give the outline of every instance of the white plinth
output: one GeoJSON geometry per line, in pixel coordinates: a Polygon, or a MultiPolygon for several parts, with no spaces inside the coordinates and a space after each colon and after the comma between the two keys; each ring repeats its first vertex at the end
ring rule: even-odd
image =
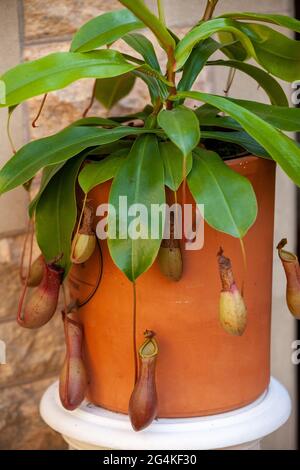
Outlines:
{"type": "Polygon", "coordinates": [[[206,417],[177,419],[161,419],[154,421],[150,427],[137,433],[132,430],[128,416],[108,411],[86,402],[78,409],[72,412],[65,410],[62,406],[59,399],[57,382],[50,386],[42,397],[40,408],[41,416],[48,425],[62,435],[72,448],[79,449],[92,449],[137,450],[141,449],[154,450],[202,450],[232,448],[241,449],[259,449],[259,440],[275,431],[287,421],[291,411],[291,402],[287,390],[276,380],[272,377],[269,387],[259,399],[247,406],[234,411],[206,417]]]}

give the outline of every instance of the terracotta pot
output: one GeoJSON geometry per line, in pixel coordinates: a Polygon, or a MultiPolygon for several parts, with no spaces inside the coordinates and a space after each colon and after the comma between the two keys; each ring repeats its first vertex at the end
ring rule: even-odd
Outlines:
{"type": "MultiPolygon", "coordinates": [[[[239,240],[216,231],[206,224],[205,228],[205,241],[203,250],[184,252],[184,272],[181,282],[172,282],[162,275],[156,262],[148,271],[137,280],[137,346],[143,342],[143,333],[147,328],[156,332],[160,350],[157,365],[157,388],[159,403],[159,417],[187,417],[213,414],[241,407],[255,400],[268,387],[270,376],[270,334],[275,170],[275,164],[271,161],[250,156],[227,161],[233,170],[248,177],[252,183],[258,199],[259,212],[257,220],[244,239],[248,260],[248,272],[245,285],[245,299],[248,309],[248,325],[243,337],[234,337],[224,331],[218,322],[218,307],[220,284],[216,256],[220,245],[231,259],[237,283],[241,285],[243,273],[243,264],[239,240]]],[[[134,384],[133,331],[133,290],[131,284],[112,262],[105,242],[101,242],[104,263],[102,281],[96,294],[80,313],[85,335],[85,357],[90,381],[88,399],[95,404],[113,411],[127,413],[129,400],[134,384]]],[[[89,263],[73,268],[71,285],[74,296],[84,300],[97,276],[99,255],[95,254],[89,263]]],[[[93,191],[91,195],[95,205],[107,201],[110,185],[106,184],[93,191]]],[[[191,196],[187,193],[187,202],[192,202],[191,196]]]]}

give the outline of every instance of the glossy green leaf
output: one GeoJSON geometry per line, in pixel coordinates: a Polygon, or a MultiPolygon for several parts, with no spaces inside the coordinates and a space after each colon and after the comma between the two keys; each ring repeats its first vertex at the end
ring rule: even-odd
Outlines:
{"type": "Polygon", "coordinates": [[[176,64],[177,70],[181,68],[187,60],[195,45],[204,40],[221,31],[225,31],[233,33],[235,37],[239,40],[248,53],[250,57],[255,57],[255,51],[251,42],[247,35],[242,31],[239,23],[233,20],[219,18],[221,19],[214,19],[203,23],[190,31],[179,43],[176,48],[175,53],[176,64]]]}
{"type": "Polygon", "coordinates": [[[280,106],[270,105],[251,101],[227,98],[232,102],[247,109],[260,117],[265,121],[277,128],[286,131],[294,132],[300,130],[300,108],[292,108],[280,106]]]}
{"type": "Polygon", "coordinates": [[[135,14],[154,34],[157,38],[161,44],[163,48],[167,51],[175,48],[175,42],[172,36],[167,29],[153,13],[148,9],[143,0],[119,0],[121,4],[122,4],[135,14]]]}
{"type": "Polygon", "coordinates": [[[90,20],[79,29],[72,40],[71,49],[72,52],[87,52],[107,44],[110,44],[122,37],[129,32],[134,30],[143,28],[145,25],[139,20],[128,9],[122,9],[103,14],[90,20]]]}
{"type": "Polygon", "coordinates": [[[161,110],[158,116],[158,122],[169,138],[181,151],[186,157],[200,141],[200,135],[199,122],[193,111],[183,106],[179,106],[172,110],[161,110]]]}
{"type": "Polygon", "coordinates": [[[134,70],[137,66],[127,62],[119,52],[111,50],[102,50],[87,53],[58,52],[30,62],[26,62],[11,69],[0,77],[5,84],[6,88],[6,102],[5,106],[11,106],[38,95],[44,94],[54,90],[63,88],[75,81],[84,78],[106,78],[121,75],[127,72],[134,70]]]}
{"type": "Polygon", "coordinates": [[[151,266],[155,259],[160,247],[163,230],[163,223],[159,224],[159,232],[156,239],[151,236],[151,208],[153,204],[164,205],[165,199],[163,162],[160,156],[157,138],[151,135],[139,137],[135,142],[129,155],[115,177],[110,192],[109,202],[116,210],[116,237],[113,239],[114,217],[110,212],[108,222],[108,232],[109,236],[108,243],[110,253],[114,262],[125,274],[130,281],[134,281],[151,266]],[[127,207],[132,208],[134,204],[143,204],[147,211],[147,217],[141,221],[140,228],[141,237],[135,239],[131,236],[123,237],[119,227],[123,226],[128,229],[139,214],[130,216],[127,211],[120,207],[120,196],[127,197],[127,207]]]}
{"type": "Polygon", "coordinates": [[[99,127],[119,127],[120,123],[115,121],[111,119],[100,117],[86,117],[73,122],[70,126],[71,127],[80,127],[84,126],[99,127]]]}
{"type": "Polygon", "coordinates": [[[221,44],[223,44],[222,52],[228,57],[233,60],[244,61],[250,56],[245,49],[235,35],[229,32],[222,31],[218,33],[218,38],[221,44]]]}
{"type": "Polygon", "coordinates": [[[125,149],[115,155],[111,155],[99,161],[95,162],[88,162],[80,172],[78,180],[81,187],[84,192],[87,193],[93,189],[96,186],[110,180],[115,177],[122,164],[124,163],[124,159],[130,151],[130,149],[125,149]]]}
{"type": "Polygon", "coordinates": [[[187,179],[189,188],[195,200],[199,204],[204,204],[204,217],[207,223],[217,230],[228,234],[238,238],[243,238],[255,221],[257,214],[257,206],[256,197],[251,184],[248,179],[229,168],[215,152],[197,148],[194,152],[194,161],[192,170],[187,179]]]}
{"type": "Polygon", "coordinates": [[[139,135],[145,133],[154,133],[157,131],[138,128],[121,126],[113,129],[106,129],[87,127],[70,127],[52,136],[37,140],[30,143],[21,148],[4,166],[0,172],[0,194],[8,191],[30,180],[38,171],[46,166],[63,162],[76,155],[87,148],[107,144],[118,140],[129,135],[139,135]]]}
{"type": "Polygon", "coordinates": [[[276,14],[265,14],[249,12],[235,12],[231,13],[227,13],[220,15],[224,18],[231,18],[237,20],[250,20],[266,22],[276,24],[283,27],[290,29],[296,32],[300,33],[300,21],[288,16],[276,14]]]}
{"type": "Polygon", "coordinates": [[[208,62],[207,65],[220,66],[230,67],[245,73],[254,79],[267,94],[272,104],[280,106],[288,106],[288,101],[283,89],[277,81],[271,76],[263,70],[250,64],[233,60],[223,61],[225,60],[215,60],[217,61],[208,62]]]}
{"type": "Polygon", "coordinates": [[[270,155],[296,184],[300,187],[300,149],[294,141],[275,128],[252,112],[228,99],[223,97],[200,92],[182,92],[178,94],[178,98],[189,98],[198,100],[212,105],[217,107],[222,111],[228,114],[241,124],[248,134],[254,138],[270,155]]]}
{"type": "Polygon", "coordinates": [[[187,176],[191,170],[192,166],[192,155],[191,153],[187,155],[186,160],[181,151],[171,142],[162,142],[159,146],[161,157],[163,160],[164,166],[165,180],[165,185],[169,187],[172,191],[177,191],[181,184],[184,178],[184,165],[185,167],[185,176],[187,176]]]}
{"type": "Polygon", "coordinates": [[[218,116],[207,116],[204,121],[200,116],[199,120],[201,127],[209,127],[213,126],[215,127],[228,129],[237,130],[241,130],[242,126],[236,121],[230,117],[226,116],[216,115],[218,116]]]}
{"type": "Polygon", "coordinates": [[[219,109],[206,103],[202,105],[194,110],[195,115],[196,115],[200,122],[201,123],[205,123],[207,119],[210,119],[217,116],[219,113],[220,112],[219,109]]]}
{"type": "Polygon", "coordinates": [[[58,257],[63,256],[57,263],[65,269],[65,277],[70,267],[71,244],[72,234],[75,226],[77,215],[77,209],[75,191],[75,186],[79,170],[83,160],[84,156],[81,156],[69,161],[64,166],[51,180],[45,189],[38,202],[36,209],[36,233],[37,241],[41,250],[47,261],[51,261],[58,257]]]}
{"type": "Polygon", "coordinates": [[[153,69],[161,73],[161,69],[156,55],[155,50],[150,40],[141,34],[137,33],[130,33],[123,37],[123,40],[132,48],[142,56],[147,64],[153,69]]]}
{"type": "Polygon", "coordinates": [[[253,155],[258,156],[265,158],[270,158],[270,156],[263,147],[244,131],[230,132],[214,131],[210,131],[202,130],[201,135],[202,139],[217,140],[223,142],[228,142],[236,144],[240,146],[253,155]]]}
{"type": "Polygon", "coordinates": [[[196,79],[201,71],[205,65],[209,57],[221,47],[219,43],[210,38],[209,38],[204,41],[195,47],[190,55],[183,68],[183,71],[181,79],[178,84],[178,90],[190,90],[196,79]]]}
{"type": "Polygon", "coordinates": [[[51,180],[56,174],[56,173],[60,171],[63,166],[64,166],[65,162],[64,162],[48,166],[43,169],[43,173],[42,175],[40,187],[38,192],[34,198],[32,200],[29,206],[29,214],[30,218],[32,218],[38,202],[40,198],[47,186],[51,180]]]}
{"type": "Polygon", "coordinates": [[[241,30],[247,35],[251,41],[255,50],[255,56],[258,63],[265,69],[273,75],[286,81],[291,82],[300,79],[300,41],[293,40],[274,30],[266,26],[258,24],[247,24],[241,23],[241,30]]]}
{"type": "Polygon", "coordinates": [[[134,86],[135,80],[135,76],[129,73],[117,77],[105,78],[96,80],[95,97],[108,111],[119,101],[130,93],[134,86]]]}

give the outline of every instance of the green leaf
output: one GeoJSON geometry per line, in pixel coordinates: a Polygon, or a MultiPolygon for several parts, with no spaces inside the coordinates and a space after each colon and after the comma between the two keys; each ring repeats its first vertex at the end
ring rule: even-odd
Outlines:
{"type": "Polygon", "coordinates": [[[135,80],[135,76],[129,73],[117,77],[105,78],[96,80],[95,95],[96,99],[108,110],[109,110],[119,101],[130,93],[134,86],[135,80]]]}
{"type": "Polygon", "coordinates": [[[86,52],[114,42],[129,32],[134,30],[143,28],[145,25],[140,21],[127,9],[122,9],[103,14],[90,20],[79,29],[73,38],[70,51],[75,52],[86,52]]]}
{"type": "Polygon", "coordinates": [[[175,48],[175,42],[172,36],[167,29],[159,20],[146,6],[143,0],[119,0],[121,4],[122,4],[135,14],[154,34],[157,38],[165,50],[168,51],[175,48]]]}
{"type": "Polygon", "coordinates": [[[225,55],[231,59],[241,61],[245,61],[248,57],[249,59],[247,51],[243,48],[243,46],[233,33],[221,31],[218,35],[219,40],[223,46],[222,51],[225,55]]]}
{"type": "Polygon", "coordinates": [[[204,40],[221,31],[227,31],[233,33],[235,37],[239,40],[248,53],[250,57],[255,57],[255,51],[250,40],[246,34],[242,31],[239,23],[233,20],[219,18],[221,19],[214,19],[203,23],[190,31],[179,43],[176,48],[175,53],[176,64],[177,70],[183,66],[195,45],[204,40]]]}
{"type": "Polygon", "coordinates": [[[88,162],[80,172],[78,180],[81,187],[84,192],[87,193],[93,189],[94,187],[111,179],[114,178],[123,163],[125,158],[131,150],[129,149],[125,149],[115,155],[111,155],[102,160],[95,162],[88,162]]]}
{"type": "MultiPolygon", "coordinates": [[[[218,116],[210,116],[206,117],[203,121],[200,114],[199,119],[200,125],[204,127],[209,127],[213,126],[213,127],[229,129],[237,130],[241,130],[242,128],[239,123],[230,117],[226,116],[216,115],[218,116]]],[[[195,109],[195,114],[197,115],[196,111],[195,109]]]]}
{"type": "Polygon", "coordinates": [[[59,172],[64,165],[65,163],[63,162],[58,164],[48,166],[43,169],[43,172],[40,186],[39,191],[36,195],[31,202],[29,206],[29,215],[31,219],[33,215],[39,200],[45,189],[51,180],[56,174],[58,172],[59,172]]]}
{"type": "Polygon", "coordinates": [[[132,48],[142,56],[147,64],[153,69],[161,73],[161,69],[156,55],[155,50],[150,40],[144,36],[138,33],[131,33],[123,37],[123,40],[132,48]]]}
{"type": "Polygon", "coordinates": [[[165,88],[164,84],[160,84],[160,82],[154,77],[147,74],[143,73],[139,70],[136,70],[132,73],[141,79],[145,82],[149,90],[149,92],[153,105],[156,103],[159,98],[162,98],[162,100],[165,100],[169,94],[167,89],[165,88]]]}
{"type": "Polygon", "coordinates": [[[107,78],[121,75],[127,72],[134,70],[137,66],[127,62],[119,52],[111,50],[103,50],[87,53],[82,53],[62,52],[54,53],[37,60],[20,64],[6,72],[1,78],[6,87],[6,101],[5,106],[12,106],[32,97],[50,92],[51,91],[63,88],[75,81],[84,78],[107,78]]]}
{"type": "Polygon", "coordinates": [[[232,13],[227,13],[220,15],[224,18],[231,18],[237,20],[250,20],[266,22],[276,24],[280,26],[285,27],[294,31],[300,33],[300,21],[295,19],[288,16],[276,14],[264,14],[249,12],[234,12],[232,13]]]}
{"type": "Polygon", "coordinates": [[[62,169],[53,177],[45,189],[38,202],[36,209],[36,231],[37,241],[42,252],[48,262],[62,255],[62,257],[57,264],[64,268],[66,276],[70,267],[71,244],[72,234],[75,226],[77,215],[77,211],[75,191],[75,186],[79,169],[85,156],[80,156],[66,163],[62,169]]]}
{"type": "Polygon", "coordinates": [[[228,234],[238,238],[243,238],[255,221],[257,214],[257,206],[256,197],[251,184],[248,179],[229,168],[215,152],[197,148],[194,152],[194,161],[192,170],[187,179],[189,188],[197,204],[204,204],[204,217],[207,223],[217,230],[228,234]]]}
{"type": "Polygon", "coordinates": [[[194,112],[200,122],[204,123],[208,119],[210,119],[217,116],[219,113],[220,112],[219,109],[206,103],[201,106],[195,109],[194,112]]]}
{"type": "Polygon", "coordinates": [[[272,74],[281,79],[290,82],[300,79],[300,41],[293,40],[274,30],[266,26],[257,24],[247,24],[241,23],[241,29],[250,39],[254,47],[256,61],[265,69],[272,74]]]}
{"type": "Polygon", "coordinates": [[[242,147],[246,150],[251,154],[261,157],[266,158],[270,158],[270,155],[266,151],[266,150],[244,131],[232,132],[212,131],[208,131],[202,130],[201,135],[203,139],[218,140],[222,142],[228,142],[236,144],[242,147]]]}
{"type": "Polygon", "coordinates": [[[265,121],[277,128],[283,130],[293,132],[300,130],[300,108],[292,108],[265,104],[251,101],[228,98],[228,100],[242,107],[247,109],[260,117],[265,121]]]}
{"type": "Polygon", "coordinates": [[[159,153],[158,141],[155,136],[147,135],[138,138],[134,144],[130,153],[114,179],[110,193],[109,202],[116,210],[116,238],[113,238],[114,217],[110,212],[108,220],[108,245],[111,256],[114,262],[125,274],[130,281],[134,281],[151,266],[155,259],[160,247],[163,230],[163,223],[160,227],[157,240],[151,236],[151,208],[154,203],[160,205],[165,203],[164,176],[163,163],[159,153]],[[120,208],[120,196],[127,196],[127,208],[131,207],[135,204],[143,204],[147,210],[147,223],[141,224],[144,238],[135,239],[131,237],[123,238],[120,229],[121,224],[128,228],[136,217],[127,215],[127,211],[120,208]]]}
{"type": "Polygon", "coordinates": [[[280,106],[288,106],[288,101],[284,92],[284,91],[278,82],[271,76],[263,70],[250,64],[245,63],[233,60],[223,61],[225,60],[217,60],[206,63],[208,65],[219,66],[223,66],[233,68],[241,71],[245,73],[255,79],[261,87],[267,94],[272,104],[280,106]]]}
{"type": "Polygon", "coordinates": [[[270,155],[296,184],[300,187],[300,149],[294,141],[256,115],[245,108],[224,97],[198,92],[182,92],[177,95],[179,99],[184,98],[189,98],[205,102],[217,107],[222,111],[228,114],[241,124],[248,134],[254,138],[260,144],[261,144],[270,155]]]}
{"type": "Polygon", "coordinates": [[[119,127],[120,123],[115,121],[111,119],[100,117],[85,117],[73,122],[70,126],[71,127],[92,126],[90,127],[119,127]]]}
{"type": "Polygon", "coordinates": [[[172,110],[161,110],[158,116],[158,122],[159,124],[173,143],[180,149],[184,156],[187,156],[199,142],[200,136],[199,122],[193,111],[183,106],[179,106],[172,110]]]}
{"type": "Polygon", "coordinates": [[[195,47],[192,52],[185,64],[183,70],[182,77],[178,84],[178,90],[190,90],[196,79],[201,71],[205,65],[209,57],[221,47],[222,47],[219,43],[210,38],[209,38],[204,41],[195,47]]]}
{"type": "Polygon", "coordinates": [[[38,171],[46,166],[63,162],[76,155],[87,148],[107,144],[113,142],[130,135],[139,135],[145,133],[154,133],[158,131],[149,129],[122,126],[112,129],[106,129],[87,127],[74,127],[68,128],[52,136],[40,139],[30,143],[21,148],[4,166],[0,172],[0,194],[8,191],[30,180],[38,171]]]}
{"type": "Polygon", "coordinates": [[[187,176],[191,170],[192,166],[192,155],[191,153],[187,155],[186,160],[185,158],[180,150],[171,142],[162,142],[159,146],[161,156],[163,160],[164,165],[165,177],[164,181],[166,186],[168,186],[172,191],[177,191],[181,184],[184,178],[184,165],[185,167],[185,176],[187,176]]]}

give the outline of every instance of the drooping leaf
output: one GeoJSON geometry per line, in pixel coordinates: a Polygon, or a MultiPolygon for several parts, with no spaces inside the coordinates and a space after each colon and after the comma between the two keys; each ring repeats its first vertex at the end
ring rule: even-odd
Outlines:
{"type": "Polygon", "coordinates": [[[200,139],[200,132],[198,120],[193,111],[183,106],[179,106],[172,110],[161,110],[158,116],[158,122],[169,138],[181,151],[185,157],[188,155],[198,143],[200,139]]]}
{"type": "Polygon", "coordinates": [[[233,60],[244,61],[250,57],[248,53],[233,33],[227,31],[227,32],[222,31],[218,33],[218,38],[221,44],[223,44],[222,52],[228,57],[233,60]]]}
{"type": "Polygon", "coordinates": [[[111,119],[100,117],[85,117],[73,122],[70,126],[71,127],[92,126],[90,127],[119,127],[120,123],[115,121],[111,119]]]}
{"type": "Polygon", "coordinates": [[[36,235],[39,246],[46,260],[49,262],[61,257],[57,263],[64,268],[66,277],[71,264],[70,258],[71,252],[71,240],[76,221],[77,211],[75,192],[75,185],[80,166],[81,166],[84,156],[80,156],[66,163],[63,167],[51,180],[43,192],[36,206],[36,235]]]}
{"type": "Polygon", "coordinates": [[[186,177],[191,170],[192,166],[192,153],[188,154],[187,158],[185,160],[182,152],[171,142],[162,142],[159,146],[161,157],[164,163],[164,167],[165,179],[164,178],[165,185],[169,187],[172,191],[177,191],[181,184],[184,178],[184,173],[186,177]]]}
{"type": "Polygon", "coordinates": [[[242,130],[242,126],[236,121],[232,118],[227,116],[222,116],[218,115],[214,116],[208,116],[203,120],[200,114],[199,119],[200,125],[204,127],[202,128],[209,127],[213,127],[229,129],[236,130],[242,130]]]}
{"type": "Polygon", "coordinates": [[[233,60],[223,61],[225,60],[215,60],[207,63],[207,65],[220,66],[230,67],[241,71],[245,73],[257,81],[261,88],[266,92],[269,97],[272,104],[279,106],[288,106],[288,101],[283,89],[277,81],[271,76],[263,70],[250,64],[233,60]]]}
{"type": "Polygon", "coordinates": [[[266,26],[258,24],[247,24],[241,23],[241,30],[248,36],[252,43],[255,50],[255,56],[256,60],[262,67],[273,75],[285,81],[292,82],[300,78],[300,42],[289,38],[278,32],[266,26]]]}
{"type": "Polygon", "coordinates": [[[175,54],[176,64],[177,70],[183,66],[195,45],[204,40],[221,31],[230,32],[239,40],[248,53],[250,57],[255,57],[255,51],[251,41],[247,35],[242,31],[241,26],[238,22],[230,19],[214,19],[203,23],[193,29],[180,41],[176,47],[175,54]]]}
{"type": "Polygon", "coordinates": [[[175,48],[175,42],[172,36],[167,29],[153,13],[148,9],[143,0],[119,0],[121,4],[122,4],[135,14],[154,34],[157,38],[164,49],[168,51],[175,48]]]}
{"type": "Polygon", "coordinates": [[[190,55],[183,68],[183,71],[181,79],[178,84],[177,90],[190,90],[196,79],[201,71],[205,65],[209,57],[221,47],[222,47],[218,42],[213,40],[212,38],[208,38],[195,47],[190,55]]]}
{"type": "Polygon", "coordinates": [[[11,69],[2,75],[1,80],[5,83],[6,89],[6,104],[1,106],[11,106],[33,97],[55,90],[63,88],[75,81],[84,78],[107,78],[120,75],[133,70],[138,66],[127,62],[119,52],[111,50],[102,50],[93,52],[85,53],[60,52],[51,54],[39,59],[21,64],[11,69]]]}
{"type": "Polygon", "coordinates": [[[161,69],[153,46],[150,40],[141,34],[137,33],[130,33],[123,37],[123,39],[126,43],[143,57],[145,61],[152,69],[156,70],[161,73],[161,69]]]}
{"type": "Polygon", "coordinates": [[[160,157],[157,137],[150,135],[139,137],[135,142],[129,155],[115,177],[110,191],[109,203],[116,209],[116,221],[110,211],[108,221],[108,245],[113,261],[124,273],[130,281],[134,281],[153,264],[160,247],[163,230],[163,224],[158,224],[159,228],[156,239],[151,234],[151,209],[153,204],[163,205],[165,201],[163,161],[160,157]],[[147,212],[139,225],[141,237],[126,236],[126,232],[132,225],[138,214],[127,214],[127,210],[121,208],[120,196],[126,196],[127,208],[133,208],[135,204],[142,204],[147,212]],[[125,226],[125,238],[120,228],[125,226]],[[116,234],[113,233],[116,226],[116,234]]]}
{"type": "Polygon", "coordinates": [[[81,187],[84,192],[87,193],[93,189],[94,187],[111,179],[114,178],[122,164],[124,163],[124,159],[130,151],[130,149],[125,149],[118,152],[117,154],[108,156],[104,159],[97,162],[88,162],[80,172],[78,180],[81,187]]]}
{"type": "Polygon", "coordinates": [[[225,13],[221,15],[224,18],[231,18],[237,20],[250,20],[266,22],[276,24],[294,31],[300,33],[300,21],[294,18],[288,16],[276,14],[270,14],[247,12],[233,12],[231,13],[225,13]]]}
{"type": "Polygon", "coordinates": [[[295,132],[300,130],[300,109],[298,108],[278,106],[261,103],[246,100],[242,100],[231,98],[227,98],[234,103],[247,109],[260,117],[265,121],[277,128],[286,131],[295,132]]]}
{"type": "Polygon", "coordinates": [[[134,30],[143,28],[145,25],[139,20],[128,9],[122,9],[103,14],[90,20],[79,29],[72,40],[71,49],[72,52],[87,52],[107,44],[110,44],[122,37],[129,32],[134,30]]]}
{"type": "Polygon", "coordinates": [[[135,76],[130,73],[116,77],[106,78],[96,80],[95,94],[95,98],[108,110],[112,109],[115,104],[130,93],[134,86],[135,80],[135,76]]]}
{"type": "Polygon", "coordinates": [[[257,206],[256,197],[251,184],[248,179],[229,168],[216,153],[208,150],[197,148],[194,152],[194,161],[192,170],[187,179],[189,188],[195,200],[199,204],[204,204],[204,217],[207,223],[217,230],[228,234],[238,238],[243,238],[255,221],[257,214],[257,206]]]}
{"type": "Polygon", "coordinates": [[[62,162],[57,164],[51,165],[44,168],[41,180],[39,191],[36,195],[32,200],[29,206],[29,215],[31,219],[33,215],[37,204],[42,194],[47,186],[51,180],[56,174],[58,172],[59,172],[64,165],[66,163],[62,162]]]}
{"type": "Polygon", "coordinates": [[[217,108],[206,103],[202,105],[194,110],[194,112],[197,117],[201,123],[205,123],[207,119],[209,119],[215,117],[219,114],[220,110],[217,108]]]}
{"type": "Polygon", "coordinates": [[[270,155],[296,184],[300,187],[300,149],[294,141],[249,110],[241,106],[226,98],[199,92],[180,92],[177,98],[189,98],[198,100],[212,105],[217,107],[222,111],[228,114],[241,124],[248,134],[254,138],[259,144],[263,146],[270,155]]]}
{"type": "Polygon", "coordinates": [[[160,97],[163,101],[167,98],[168,94],[168,90],[165,85],[159,82],[156,78],[137,69],[137,70],[133,71],[133,74],[143,80],[146,84],[148,86],[149,92],[151,99],[152,104],[154,105],[160,97]]]}
{"type": "Polygon", "coordinates": [[[154,130],[149,130],[142,128],[137,128],[122,126],[112,129],[105,129],[89,127],[70,127],[52,136],[37,140],[30,143],[21,148],[3,167],[0,172],[0,194],[8,191],[28,181],[41,169],[47,166],[63,162],[76,155],[87,148],[107,144],[118,140],[129,135],[139,135],[145,133],[154,133],[158,131],[154,130]]]}

